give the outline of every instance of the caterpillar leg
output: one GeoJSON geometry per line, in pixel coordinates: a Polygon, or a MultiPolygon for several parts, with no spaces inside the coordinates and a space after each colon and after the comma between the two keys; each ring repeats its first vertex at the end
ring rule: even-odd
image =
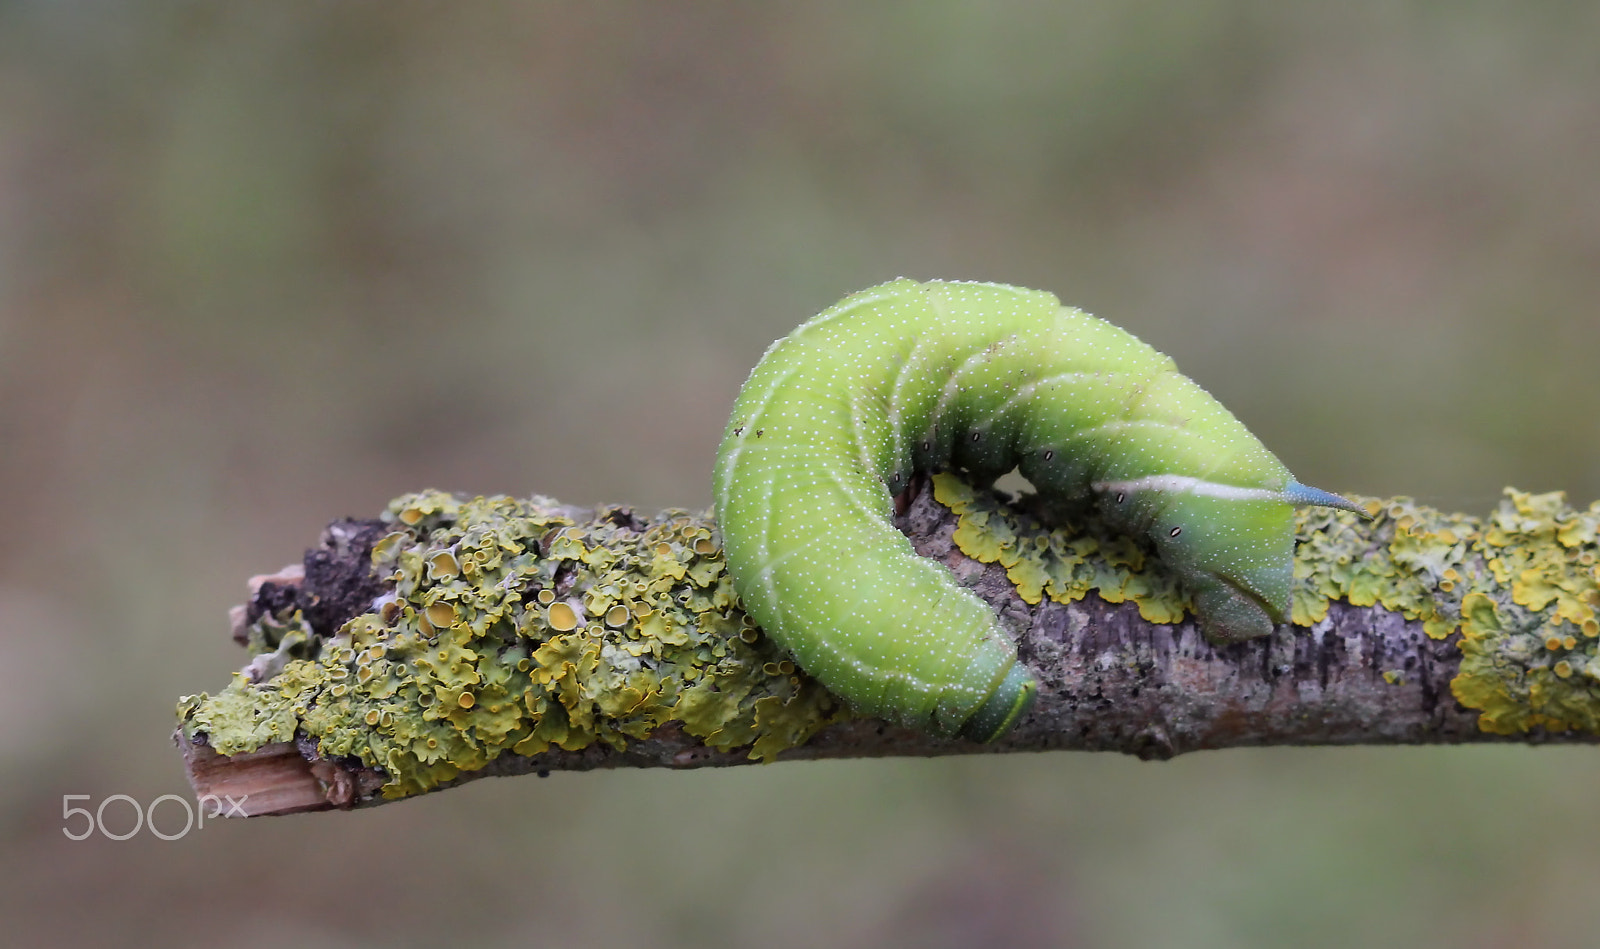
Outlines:
{"type": "Polygon", "coordinates": [[[980,742],[990,742],[1004,734],[1031,706],[1037,694],[1038,682],[1020,662],[1016,662],[994,692],[963,726],[959,733],[961,737],[980,742]]]}
{"type": "Polygon", "coordinates": [[[1263,601],[1221,577],[1211,574],[1188,579],[1204,636],[1214,645],[1227,645],[1271,634],[1276,622],[1282,621],[1283,617],[1274,615],[1263,601]]]}

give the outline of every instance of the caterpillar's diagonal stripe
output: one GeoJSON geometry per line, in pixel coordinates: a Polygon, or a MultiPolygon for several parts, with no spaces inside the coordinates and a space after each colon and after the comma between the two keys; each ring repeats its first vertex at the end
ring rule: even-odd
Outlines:
{"type": "Polygon", "coordinates": [[[1194,477],[1175,475],[1157,475],[1130,481],[1108,482],[1096,482],[1091,485],[1092,489],[1101,493],[1134,493],[1150,491],[1172,494],[1187,493],[1192,495],[1233,500],[1251,500],[1290,503],[1283,491],[1263,488],[1250,488],[1205,481],[1194,477]]]}
{"type": "Polygon", "coordinates": [[[1298,484],[1275,457],[1203,389],[1178,373],[1170,359],[1122,331],[1040,292],[1005,285],[900,279],[851,295],[769,348],[739,396],[718,456],[714,494],[729,568],[748,611],[808,671],[862,712],[942,733],[989,740],[1006,731],[1026,708],[1037,686],[990,610],[938,565],[919,558],[890,522],[892,499],[915,471],[956,468],[979,480],[1016,468],[1048,498],[1094,500],[1113,522],[1146,534],[1193,592],[1204,631],[1216,643],[1266,635],[1288,610],[1294,504],[1322,504],[1356,509],[1342,498],[1298,484]]]}

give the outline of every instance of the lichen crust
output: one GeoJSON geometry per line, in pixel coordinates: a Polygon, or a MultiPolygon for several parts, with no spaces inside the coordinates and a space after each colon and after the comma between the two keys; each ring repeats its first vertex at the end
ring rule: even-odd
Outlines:
{"type": "Polygon", "coordinates": [[[247,752],[273,741],[310,740],[323,758],[351,757],[386,775],[385,797],[404,797],[434,788],[505,754],[534,755],[554,747],[573,752],[599,743],[618,750],[672,723],[713,748],[769,761],[848,713],[841,703],[803,673],[739,609],[722,559],[719,539],[708,516],[669,510],[644,523],[616,508],[579,523],[548,499],[464,498],[426,490],[391,501],[382,519],[392,530],[372,548],[373,566],[388,587],[369,612],[353,617],[325,642],[307,642],[308,629],[296,615],[263,615],[247,633],[256,659],[219,694],[187,696],[178,705],[181,730],[227,756],[247,752]]]}
{"type": "MultiPolygon", "coordinates": [[[[506,754],[533,755],[553,747],[573,751],[599,744],[618,749],[673,724],[711,747],[769,761],[850,711],[803,672],[739,610],[709,516],[670,510],[645,523],[614,509],[579,522],[549,499],[472,498],[427,491],[396,498],[382,516],[391,531],[374,546],[372,558],[388,592],[322,642],[296,609],[264,614],[245,631],[253,662],[221,692],[184,697],[178,709],[183,731],[229,756],[288,739],[310,740],[322,757],[348,756],[386,775],[385,797],[401,797],[429,790],[506,754]]],[[[1324,620],[1334,600],[1396,611],[1438,640],[1456,636],[1462,659],[1451,690],[1461,705],[1478,711],[1482,731],[1510,735],[1535,729],[1600,731],[1600,504],[1575,511],[1560,493],[1531,494],[1510,489],[1489,518],[1443,513],[1406,498],[1360,499],[1372,520],[1328,508],[1298,511],[1292,623],[1308,627],[1324,620]]],[[[1095,520],[1043,517],[945,473],[933,477],[935,498],[958,515],[954,543],[976,561],[1001,564],[1023,601],[1073,602],[1094,591],[1109,602],[1134,601],[1146,621],[1176,624],[1190,608],[1180,583],[1146,547],[1095,520]]]]}
{"type": "MultiPolygon", "coordinates": [[[[1534,729],[1600,731],[1600,565],[1600,501],[1581,512],[1568,506],[1562,493],[1532,494],[1508,488],[1497,510],[1487,518],[1440,512],[1408,498],[1359,499],[1372,519],[1325,507],[1297,510],[1292,624],[1308,627],[1325,620],[1332,601],[1384,608],[1421,623],[1428,636],[1442,640],[1457,634],[1462,660],[1451,691],[1462,706],[1479,711],[1479,727],[1485,732],[1511,735],[1534,729]]],[[[1045,595],[1062,604],[1082,599],[1091,589],[1111,603],[1134,599],[1144,620],[1176,624],[1192,609],[1179,583],[1146,549],[1096,521],[1091,510],[1060,525],[1005,503],[993,492],[978,492],[951,474],[934,476],[935,498],[959,516],[953,540],[966,555],[983,563],[1000,563],[1023,600],[1036,605],[1045,595]]],[[[1395,685],[1404,679],[1391,671],[1384,679],[1395,685]]]]}
{"type": "Polygon", "coordinates": [[[1192,606],[1175,576],[1144,543],[1103,522],[1091,507],[1068,517],[1042,515],[1008,503],[996,491],[980,492],[949,472],[933,475],[934,498],[959,516],[953,539],[964,554],[982,563],[1001,563],[1023,602],[1037,606],[1047,594],[1054,602],[1067,603],[1079,600],[1092,590],[1111,604],[1133,599],[1145,621],[1176,624],[1192,606]]]}

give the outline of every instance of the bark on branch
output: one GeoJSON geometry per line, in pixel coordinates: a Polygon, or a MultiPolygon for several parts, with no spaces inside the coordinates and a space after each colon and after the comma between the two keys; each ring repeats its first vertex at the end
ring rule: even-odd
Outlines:
{"type": "MultiPolygon", "coordinates": [[[[1302,518],[1295,613],[1303,625],[1283,625],[1270,637],[1217,649],[1206,642],[1192,620],[1160,624],[1143,618],[1162,609],[1159,565],[1122,574],[1115,604],[1094,593],[1072,602],[1024,595],[1030,568],[1065,577],[1061,562],[1024,563],[1029,551],[1057,549],[1028,541],[1039,525],[1022,512],[995,533],[1025,553],[973,559],[955,540],[964,517],[970,543],[975,514],[1002,510],[980,493],[951,510],[923,489],[898,519],[919,553],[940,561],[994,608],[1017,637],[1020,657],[1037,675],[1042,687],[1033,711],[1001,740],[983,746],[840,714],[798,745],[775,752],[779,760],[1071,750],[1118,751],[1156,760],[1202,749],[1271,745],[1422,744],[1489,741],[1595,742],[1597,721],[1595,640],[1597,508],[1572,512],[1558,497],[1514,494],[1488,519],[1438,514],[1400,500],[1368,505],[1379,517],[1365,524],[1331,511],[1302,518]],[[1372,605],[1327,600],[1330,590],[1372,605]]],[[[177,737],[196,795],[245,804],[233,809],[253,816],[382,803],[381,790],[394,776],[350,753],[329,754],[307,730],[311,715],[302,708],[297,730],[228,757],[216,751],[214,698],[186,698],[177,737]]],[[[236,635],[249,638],[299,604],[307,618],[302,640],[256,641],[246,689],[270,688],[292,658],[337,653],[341,625],[385,597],[391,575],[374,565],[373,544],[412,515],[397,501],[388,521],[333,524],[302,572],[256,579],[251,603],[235,617],[236,635]]],[[[754,764],[748,743],[714,747],[682,721],[668,719],[642,735],[531,754],[497,752],[479,767],[413,790],[433,790],[488,776],[621,767],[690,768],[754,764]]],[[[574,523],[615,525],[617,538],[648,534],[645,523],[623,508],[584,513],[560,509],[574,523]]],[[[554,630],[563,628],[560,603],[574,603],[585,591],[563,587],[558,567],[542,600],[525,591],[554,630]]],[[[547,558],[562,541],[552,531],[536,551],[547,558]]],[[[545,660],[528,661],[535,679],[545,660]]]]}

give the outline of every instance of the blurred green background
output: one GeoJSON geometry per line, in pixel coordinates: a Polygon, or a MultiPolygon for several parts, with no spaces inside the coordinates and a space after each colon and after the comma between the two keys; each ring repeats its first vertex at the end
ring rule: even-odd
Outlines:
{"type": "MultiPolygon", "coordinates": [[[[1585,748],[1272,749],[1195,755],[1162,765],[1087,754],[781,765],[701,773],[612,773],[494,781],[371,811],[208,825],[179,839],[65,840],[62,795],[188,795],[170,735],[178,695],[220,688],[242,660],[225,622],[248,577],[296,560],[330,518],[374,515],[394,493],[427,487],[663,506],[708,506],[711,457],[735,390],[768,341],[849,291],[899,274],[1001,280],[1050,289],[1170,352],[1309,483],[1487,513],[1504,485],[1600,497],[1600,56],[1600,5],[1574,3],[1064,3],[122,4],[0,3],[0,490],[10,499],[0,557],[0,913],[7,945],[1364,946],[1597,946],[1600,754],[1585,748]]],[[[133,816],[113,803],[105,821],[120,833],[133,816]]]]}

